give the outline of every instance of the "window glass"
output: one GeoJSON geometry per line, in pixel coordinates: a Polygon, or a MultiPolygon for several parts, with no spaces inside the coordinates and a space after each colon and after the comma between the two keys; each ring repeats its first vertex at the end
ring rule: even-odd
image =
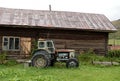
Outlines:
{"type": "Polygon", "coordinates": [[[15,49],[19,49],[19,38],[15,38],[15,49]]]}
{"type": "Polygon", "coordinates": [[[4,42],[8,42],[8,38],[4,38],[4,42]]]}
{"type": "Polygon", "coordinates": [[[39,42],[39,48],[44,48],[45,47],[45,43],[43,42],[39,42]]]}
{"type": "Polygon", "coordinates": [[[14,38],[10,38],[9,41],[9,49],[14,49],[14,38]]]}
{"type": "Polygon", "coordinates": [[[53,46],[52,42],[47,42],[47,47],[53,47],[53,46]]]}
{"type": "Polygon", "coordinates": [[[4,39],[3,45],[3,49],[8,50],[8,38],[4,38],[3,41],[4,39]]]}

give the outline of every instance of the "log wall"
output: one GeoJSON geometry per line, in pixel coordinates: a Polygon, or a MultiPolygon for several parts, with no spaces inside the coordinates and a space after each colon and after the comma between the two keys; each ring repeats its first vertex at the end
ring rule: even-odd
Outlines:
{"type": "MultiPolygon", "coordinates": [[[[108,33],[102,32],[95,32],[79,30],[73,30],[57,29],[46,29],[40,28],[42,29],[30,28],[19,28],[15,27],[17,28],[12,27],[10,28],[4,27],[2,28],[1,26],[0,31],[0,51],[2,51],[2,36],[15,36],[23,38],[32,39],[36,40],[40,38],[45,39],[53,40],[55,44],[56,49],[75,49],[79,54],[81,51],[85,51],[91,49],[92,49],[96,52],[95,53],[99,54],[104,55],[107,53],[108,33]]],[[[31,51],[32,48],[33,50],[34,44],[32,43],[33,42],[29,43],[28,48],[24,47],[20,51],[10,52],[8,53],[12,54],[10,53],[14,54],[21,55],[20,53],[25,53],[27,52],[28,54],[28,51],[24,51],[24,52],[22,51],[26,49],[25,48],[30,51],[29,54],[31,51]]],[[[25,43],[24,41],[24,45],[26,45],[25,43]]],[[[29,39],[28,41],[30,41],[29,39]]]]}
{"type": "Polygon", "coordinates": [[[82,51],[86,51],[92,49],[95,53],[99,54],[104,55],[106,54],[107,50],[108,33],[95,32],[81,31],[76,31],[78,30],[74,31],[64,31],[66,30],[62,31],[60,30],[54,31],[56,30],[51,30],[51,31],[44,33],[46,32],[42,32],[40,33],[40,37],[46,39],[52,39],[54,41],[55,45],[56,48],[59,49],[64,49],[62,48],[69,49],[75,49],[78,53],[82,51]]]}

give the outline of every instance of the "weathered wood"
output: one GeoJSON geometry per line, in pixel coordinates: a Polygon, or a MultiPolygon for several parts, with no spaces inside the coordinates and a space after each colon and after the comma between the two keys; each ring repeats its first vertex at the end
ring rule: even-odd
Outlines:
{"type": "Polygon", "coordinates": [[[24,40],[23,43],[24,44],[20,51],[16,52],[12,51],[14,52],[9,52],[9,54],[17,54],[19,57],[21,53],[22,54],[28,53],[28,51],[25,52],[25,50],[28,50],[29,48],[29,51],[33,49],[35,47],[35,43],[39,38],[53,40],[55,44],[56,49],[74,49],[79,52],[83,50],[87,50],[92,49],[96,52],[95,53],[104,55],[105,54],[107,53],[108,36],[108,33],[100,32],[94,32],[78,30],[69,30],[57,29],[59,30],[55,29],[42,29],[44,28],[39,29],[29,28],[30,29],[26,28],[4,28],[6,27],[2,28],[1,26],[0,33],[0,48],[2,52],[2,36],[15,36],[23,38],[31,38],[31,44],[27,44],[27,42],[30,42],[30,40],[24,40]],[[24,52],[22,52],[23,50],[24,49],[24,52]],[[25,45],[26,47],[23,46],[25,45]]]}
{"type": "Polygon", "coordinates": [[[26,56],[31,53],[31,38],[25,38],[21,37],[21,38],[20,42],[21,40],[20,44],[20,48],[21,50],[20,49],[20,54],[24,54],[26,56]]]}
{"type": "Polygon", "coordinates": [[[94,43],[94,40],[90,42],[83,41],[81,42],[78,40],[74,41],[76,40],[65,40],[59,39],[61,40],[55,39],[52,40],[55,42],[55,46],[57,49],[64,48],[70,49],[74,49],[78,51],[80,51],[92,49],[96,52],[94,53],[103,54],[105,53],[105,49],[104,40],[100,42],[96,43],[94,43]]]}

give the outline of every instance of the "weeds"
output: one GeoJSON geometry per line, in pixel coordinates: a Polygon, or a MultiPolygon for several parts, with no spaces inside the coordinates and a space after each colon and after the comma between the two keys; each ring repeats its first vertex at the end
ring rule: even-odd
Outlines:
{"type": "Polygon", "coordinates": [[[0,55],[0,64],[5,64],[7,52],[2,52],[0,55]]]}
{"type": "Polygon", "coordinates": [[[8,61],[4,64],[8,66],[13,66],[17,64],[18,64],[16,60],[12,59],[10,60],[6,60],[8,61]]]}
{"type": "Polygon", "coordinates": [[[120,50],[112,50],[108,51],[107,57],[114,58],[114,57],[119,58],[120,56],[120,50]]]}

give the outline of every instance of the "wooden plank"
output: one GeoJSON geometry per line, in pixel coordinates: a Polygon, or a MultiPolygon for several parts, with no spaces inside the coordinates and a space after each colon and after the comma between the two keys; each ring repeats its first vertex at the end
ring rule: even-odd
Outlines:
{"type": "Polygon", "coordinates": [[[31,38],[26,38],[22,37],[21,40],[21,46],[20,44],[21,48],[20,53],[23,54],[27,55],[30,54],[31,50],[31,38]]]}
{"type": "Polygon", "coordinates": [[[100,54],[104,54],[105,52],[105,40],[102,40],[102,39],[98,41],[94,40],[87,40],[87,43],[86,41],[81,39],[82,40],[76,40],[62,39],[54,39],[52,40],[56,43],[54,44],[58,44],[56,46],[57,49],[61,48],[74,49],[79,52],[81,50],[89,50],[90,49],[97,50],[96,53],[100,54]]]}
{"type": "Polygon", "coordinates": [[[104,47],[104,43],[94,43],[94,41],[92,42],[81,41],[81,42],[70,40],[59,40],[57,39],[55,40],[56,39],[52,40],[56,43],[55,44],[60,45],[64,44],[62,45],[67,45],[67,47],[89,47],[87,46],[91,47],[94,46],[92,47],[97,47],[95,46],[100,47],[104,47]]]}

